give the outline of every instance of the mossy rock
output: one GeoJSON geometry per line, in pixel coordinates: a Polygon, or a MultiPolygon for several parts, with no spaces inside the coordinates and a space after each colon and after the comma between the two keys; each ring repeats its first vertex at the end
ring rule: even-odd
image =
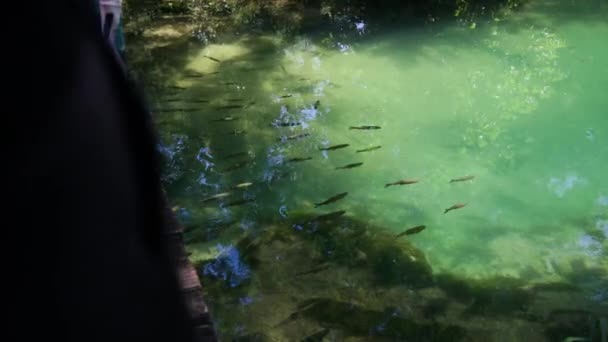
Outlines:
{"type": "Polygon", "coordinates": [[[467,304],[466,314],[487,315],[492,315],[523,314],[531,304],[534,299],[535,293],[525,287],[525,283],[517,278],[499,277],[481,280],[467,280],[447,275],[441,275],[436,277],[437,286],[443,290],[452,298],[467,304]]]}
{"type": "Polygon", "coordinates": [[[501,277],[486,279],[466,279],[444,274],[434,275],[423,253],[406,240],[397,238],[388,230],[345,215],[319,217],[308,213],[298,213],[285,220],[258,220],[260,225],[239,238],[234,246],[239,252],[239,259],[251,269],[250,278],[234,288],[224,280],[202,276],[207,299],[219,333],[223,339],[250,341],[279,340],[301,341],[320,332],[331,331],[332,338],[348,341],[386,341],[407,340],[430,341],[481,341],[492,340],[504,333],[528,335],[529,331],[556,336],[563,334],[561,325],[554,325],[547,321],[547,315],[564,304],[564,299],[568,297],[568,307],[581,302],[585,292],[564,283],[539,283],[532,286],[519,278],[501,277]],[[489,328],[485,325],[489,318],[497,324],[489,328]],[[520,322],[521,326],[513,328],[513,321],[520,322]]]}
{"type": "Polygon", "coordinates": [[[420,323],[406,316],[397,309],[389,307],[382,311],[371,310],[351,303],[337,301],[330,299],[323,298],[309,300],[300,304],[299,316],[321,322],[326,326],[341,330],[348,331],[349,335],[375,337],[387,337],[407,340],[413,338],[420,341],[461,341],[465,336],[465,330],[457,326],[435,322],[429,323],[420,323]]]}
{"type": "Polygon", "coordinates": [[[347,216],[343,216],[332,219],[319,218],[309,214],[297,214],[283,222],[277,222],[267,227],[264,232],[244,238],[238,245],[240,249],[252,265],[257,265],[260,261],[256,256],[260,249],[273,243],[276,247],[289,249],[291,244],[304,244],[307,256],[312,256],[316,263],[329,263],[367,272],[371,275],[376,286],[385,286],[404,285],[414,287],[426,286],[432,283],[432,270],[423,252],[415,247],[405,239],[399,240],[387,229],[371,225],[347,216]]]}

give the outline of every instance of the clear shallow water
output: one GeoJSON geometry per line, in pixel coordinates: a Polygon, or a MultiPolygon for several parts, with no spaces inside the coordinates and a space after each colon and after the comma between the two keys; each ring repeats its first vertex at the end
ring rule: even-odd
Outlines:
{"type": "MultiPolygon", "coordinates": [[[[391,243],[412,246],[424,254],[434,274],[455,276],[472,281],[505,277],[520,281],[519,288],[535,284],[568,283],[580,290],[555,308],[589,310],[597,315],[606,314],[608,274],[608,100],[605,93],[608,88],[608,26],[606,13],[569,13],[566,7],[542,2],[504,21],[480,22],[474,30],[467,25],[437,23],[414,29],[357,31],[329,47],[303,37],[288,43],[275,36],[249,37],[193,50],[182,75],[176,75],[174,85],[181,87],[155,102],[167,165],[165,184],[187,228],[193,258],[202,262],[203,280],[225,279],[225,285],[210,285],[209,295],[222,333],[229,337],[261,331],[280,341],[300,338],[316,328],[311,322],[263,327],[250,316],[261,315],[277,323],[293,312],[297,296],[304,293],[317,298],[355,298],[366,307],[410,299],[406,293],[379,296],[343,294],[348,268],[334,269],[329,276],[313,274],[313,280],[299,279],[296,285],[280,277],[304,261],[284,256],[289,250],[300,251],[301,257],[315,259],[314,251],[269,242],[259,259],[275,262],[272,267],[248,265],[233,248],[243,236],[262,236],[272,229],[294,233],[304,231],[314,240],[316,231],[289,221],[297,214],[319,215],[344,209],[347,217],[363,223],[371,240],[378,234],[391,237],[391,243]],[[349,195],[336,203],[314,209],[314,204],[344,191],[349,195]],[[418,234],[396,239],[394,235],[419,224],[427,228],[418,234]],[[419,180],[417,184],[385,188],[385,184],[402,179],[419,180]],[[318,148],[347,143],[347,148],[322,153],[318,148]],[[350,130],[358,125],[379,125],[380,130],[350,130]],[[444,214],[445,208],[464,202],[467,207],[444,214]],[[363,165],[346,171],[335,168],[360,161],[363,165]],[[449,179],[473,175],[473,181],[450,183],[449,179]],[[219,193],[230,193],[217,201],[201,201],[219,193]],[[374,146],[383,148],[362,154],[355,151],[374,146]],[[277,286],[290,295],[273,297],[277,286]],[[245,189],[231,189],[234,185],[251,182],[245,189]],[[276,123],[296,123],[294,127],[276,127],[276,123]],[[288,162],[292,158],[313,158],[302,162],[288,162]],[[236,307],[225,303],[232,295],[236,307]],[[192,99],[210,101],[206,103],[190,103],[192,99]],[[221,275],[220,268],[234,270],[221,275]]],[[[535,325],[511,340],[540,340],[544,328],[535,325]]],[[[379,275],[357,277],[361,291],[378,288],[368,282],[379,275]]],[[[496,319],[509,327],[511,315],[496,319]]],[[[380,323],[362,319],[377,329],[380,323]]],[[[331,256],[335,246],[321,252],[331,256]]],[[[330,302],[320,307],[336,309],[330,302]]],[[[511,299],[493,305],[506,306],[511,299]]]]}

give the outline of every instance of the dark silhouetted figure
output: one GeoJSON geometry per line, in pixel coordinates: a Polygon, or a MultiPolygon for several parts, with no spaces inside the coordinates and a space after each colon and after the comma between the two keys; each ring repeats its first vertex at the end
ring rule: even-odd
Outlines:
{"type": "Polygon", "coordinates": [[[2,91],[3,171],[2,255],[3,311],[5,315],[2,333],[5,341],[165,341],[176,342],[197,340],[194,327],[202,322],[192,322],[180,290],[175,259],[169,251],[164,231],[166,222],[153,134],[149,116],[137,93],[127,80],[111,49],[104,40],[92,5],[86,0],[18,1],[4,19],[2,91]]]}

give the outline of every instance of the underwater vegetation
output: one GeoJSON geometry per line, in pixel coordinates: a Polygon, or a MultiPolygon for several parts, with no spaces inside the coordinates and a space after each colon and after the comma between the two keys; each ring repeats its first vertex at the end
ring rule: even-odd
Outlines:
{"type": "MultiPolygon", "coordinates": [[[[600,336],[599,324],[593,331],[593,322],[600,322],[606,314],[605,303],[590,304],[581,288],[566,282],[530,284],[522,279],[511,277],[497,277],[489,279],[468,279],[448,274],[434,274],[423,252],[404,239],[398,239],[388,230],[354,218],[348,214],[324,219],[315,214],[293,213],[288,219],[268,222],[261,230],[243,234],[235,245],[218,247],[217,257],[198,263],[210,306],[216,317],[227,317],[228,313],[236,316],[218,321],[220,336],[237,341],[270,341],[277,340],[320,341],[327,337],[344,341],[361,339],[385,341],[493,341],[504,333],[520,341],[536,336],[538,340],[559,341],[572,336],[600,336]],[[576,303],[580,309],[572,309],[572,303],[576,303]],[[491,327],[483,324],[491,319],[491,327]]],[[[574,278],[584,276],[585,270],[580,268],[580,274],[570,274],[574,278]]]]}

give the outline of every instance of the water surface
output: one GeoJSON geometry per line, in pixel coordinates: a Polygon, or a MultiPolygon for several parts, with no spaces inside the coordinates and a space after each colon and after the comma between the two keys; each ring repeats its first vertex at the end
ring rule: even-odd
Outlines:
{"type": "MultiPolygon", "coordinates": [[[[606,315],[608,274],[608,109],[608,53],[606,12],[574,11],[558,3],[536,2],[505,20],[483,20],[476,24],[438,21],[417,28],[383,29],[379,23],[351,22],[352,32],[329,43],[303,36],[291,42],[276,36],[239,37],[190,51],[188,62],[175,78],[166,95],[154,101],[167,166],[164,181],[186,227],[193,257],[199,261],[220,332],[227,338],[258,332],[276,340],[297,340],[327,327],[329,339],[344,340],[352,327],[331,321],[343,302],[357,303],[366,309],[384,313],[390,303],[400,308],[387,317],[414,314],[417,303],[405,289],[411,286],[405,279],[379,296],[372,275],[341,265],[294,279],[285,275],[310,259],[330,258],[337,245],[307,251],[297,234],[318,242],[315,228],[290,221],[299,215],[317,216],[344,209],[350,225],[363,225],[368,239],[415,248],[422,252],[436,277],[448,276],[473,282],[491,279],[515,279],[503,302],[496,293],[483,312],[496,314],[496,328],[472,338],[485,323],[444,314],[444,321],[465,329],[468,340],[496,340],[501,328],[514,334],[510,340],[552,340],[546,336],[564,338],[559,329],[552,336],[550,313],[555,309],[587,310],[593,319],[606,315]],[[508,302],[517,302],[517,291],[539,284],[568,284],[578,289],[558,304],[532,302],[511,311],[508,302]],[[248,264],[235,246],[245,236],[262,238],[261,266],[248,264]],[[322,302],[317,318],[305,317],[284,322],[305,298],[331,298],[334,302],[322,302]],[[270,230],[294,235],[279,244],[263,240],[270,230]],[[337,202],[314,209],[314,204],[346,191],[349,195],[337,202]],[[418,234],[394,239],[396,234],[420,224],[427,228],[418,234]],[[420,183],[385,188],[385,184],[403,179],[416,180],[420,183]],[[349,126],[376,125],[378,130],[349,130],[349,126]],[[348,143],[347,148],[320,152],[321,148],[348,143]],[[444,214],[444,210],[459,202],[467,206],[444,214]],[[344,171],[335,169],[355,162],[364,164],[344,171]],[[450,183],[451,178],[474,176],[472,180],[450,183]],[[220,193],[229,193],[218,200],[202,201],[220,193]],[[381,149],[365,152],[355,151],[381,145],[381,149]],[[520,330],[511,327],[514,319],[522,324],[520,330]],[[535,311],[535,320],[522,317],[535,311]],[[285,256],[290,251],[302,254],[297,257],[285,256]],[[212,264],[217,256],[225,262],[212,264]]],[[[370,325],[353,336],[382,336],[394,339],[412,337],[405,331],[386,328],[367,310],[356,324],[370,325]]],[[[440,285],[439,294],[430,294],[420,308],[453,293],[440,285]]],[[[356,243],[345,234],[337,243],[356,243]]],[[[297,271],[316,270],[313,264],[297,271]]],[[[420,340],[443,340],[439,335],[420,340]]],[[[481,291],[486,285],[469,285],[481,291]]]]}

